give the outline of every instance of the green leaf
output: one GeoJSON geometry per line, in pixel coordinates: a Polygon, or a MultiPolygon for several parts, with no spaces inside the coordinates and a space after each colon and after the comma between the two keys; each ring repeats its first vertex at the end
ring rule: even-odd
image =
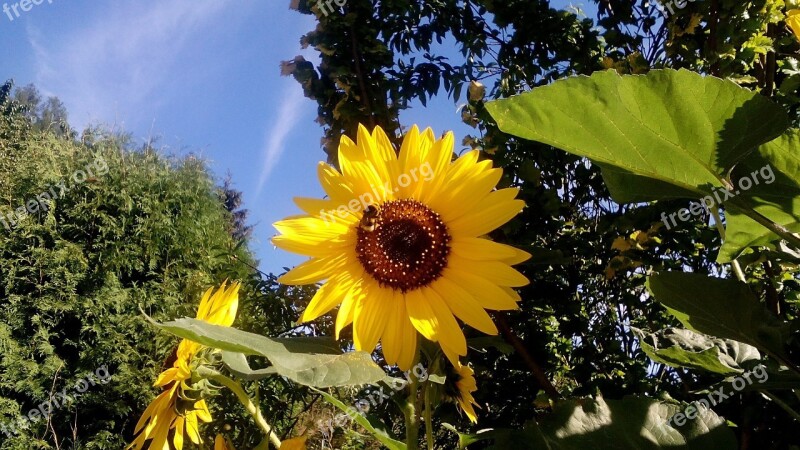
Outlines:
{"type": "Polygon", "coordinates": [[[345,413],[352,419],[373,435],[378,441],[390,450],[405,450],[407,447],[405,443],[398,441],[391,437],[385,429],[385,425],[381,423],[374,423],[365,416],[360,413],[353,407],[349,407],[328,393],[312,387],[311,389],[322,395],[327,401],[345,413]]]}
{"type": "Polygon", "coordinates": [[[613,198],[620,203],[648,202],[654,199],[668,199],[695,198],[699,195],[696,191],[679,187],[664,181],[657,180],[643,176],[634,174],[626,170],[607,164],[597,164],[601,169],[604,180],[613,198]]]}
{"type": "MultiPolygon", "coordinates": [[[[162,324],[154,323],[158,327],[175,335],[214,348],[245,355],[258,355],[266,357],[272,365],[271,369],[277,373],[303,385],[318,387],[345,386],[371,384],[388,379],[383,369],[373,362],[371,355],[365,352],[351,352],[342,354],[334,342],[329,339],[297,338],[270,338],[224,326],[213,325],[201,320],[184,318],[162,324]]],[[[234,366],[241,370],[241,359],[233,361],[234,366]]]]}
{"type": "Polygon", "coordinates": [[[694,194],[699,197],[709,194],[714,187],[722,187],[729,171],[756,147],[777,137],[788,127],[788,119],[782,109],[762,96],[740,87],[732,82],[683,70],[654,70],[643,76],[621,76],[615,71],[597,72],[590,76],[571,77],[511,98],[488,103],[487,108],[502,131],[520,137],[545,143],[577,155],[587,157],[598,163],[615,168],[618,176],[627,175],[624,180],[613,180],[616,201],[651,200],[694,194]]]}
{"type": "Polygon", "coordinates": [[[777,139],[761,146],[737,166],[732,175],[732,181],[741,195],[734,198],[726,213],[726,239],[718,256],[718,262],[727,262],[737,257],[746,248],[752,246],[768,246],[774,249],[779,237],[744,213],[752,209],[758,214],[786,228],[792,233],[800,233],[800,130],[792,129],[777,139]],[[748,186],[748,182],[753,185],[748,189],[742,189],[748,186]]]}
{"type": "Polygon", "coordinates": [[[751,345],[770,354],[785,357],[784,343],[788,337],[788,327],[768,311],[744,283],[729,279],[713,278],[700,274],[677,272],[664,272],[651,275],[646,284],[657,301],[665,305],[668,309],[683,325],[692,330],[725,339],[730,339],[751,345]]]}
{"type": "Polygon", "coordinates": [[[658,401],[654,399],[629,397],[621,400],[588,399],[571,399],[557,403],[552,413],[536,422],[528,422],[522,430],[485,430],[473,435],[458,433],[462,448],[476,442],[490,440],[494,443],[489,449],[508,449],[532,450],[547,449],[558,450],[613,449],[617,450],[674,447],[705,449],[738,449],[735,436],[723,420],[710,409],[700,408],[696,417],[683,423],[676,414],[685,412],[688,405],[658,401]]]}
{"type": "Polygon", "coordinates": [[[745,372],[740,363],[753,360],[759,360],[761,356],[755,347],[737,341],[717,339],[685,329],[668,328],[652,334],[632,327],[632,329],[639,338],[642,350],[654,361],[674,367],[684,367],[704,370],[727,376],[739,374],[745,372]]]}
{"type": "Polygon", "coordinates": [[[222,360],[228,368],[237,378],[250,381],[262,379],[275,374],[278,372],[272,367],[255,370],[251,369],[245,355],[241,353],[232,352],[224,350],[222,352],[222,360]]]}
{"type": "Polygon", "coordinates": [[[486,107],[502,131],[523,138],[539,141],[577,155],[587,157],[600,166],[612,197],[619,203],[640,202],[678,198],[698,199],[708,196],[724,201],[729,213],[726,241],[718,256],[718,262],[728,262],[749,246],[769,244],[778,237],[751,218],[758,215],[786,227],[793,232],[800,232],[800,223],[796,211],[800,211],[799,162],[798,132],[793,130],[781,137],[788,126],[787,116],[781,108],[764,97],[728,81],[683,70],[654,70],[643,76],[621,76],[614,71],[598,72],[589,77],[581,76],[568,78],[514,97],[489,103],[486,107]],[[739,188],[736,174],[731,178],[732,169],[747,175],[768,163],[782,174],[774,185],[761,184],[751,191],[739,188]],[[713,194],[731,186],[737,195],[725,202],[726,196],[713,194]]]}

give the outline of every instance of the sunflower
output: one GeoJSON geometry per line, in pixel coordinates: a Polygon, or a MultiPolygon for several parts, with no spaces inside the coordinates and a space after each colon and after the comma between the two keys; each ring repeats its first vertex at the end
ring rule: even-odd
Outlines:
{"type": "Polygon", "coordinates": [[[449,366],[444,385],[444,392],[447,399],[456,402],[466,414],[473,423],[477,423],[477,416],[472,405],[477,405],[471,393],[477,391],[477,386],[473,370],[467,366],[459,364],[456,366],[449,366]]]}
{"type": "Polygon", "coordinates": [[[416,357],[418,333],[439,345],[454,365],[467,350],[465,336],[456,318],[489,335],[498,331],[486,310],[515,310],[520,297],[512,288],[529,284],[526,278],[510,266],[526,260],[530,255],[515,248],[489,240],[485,235],[513,218],[524,206],[516,188],[493,190],[503,174],[501,169],[492,167],[491,161],[479,161],[479,152],[475,149],[452,161],[454,141],[452,132],[437,141],[429,128],[421,133],[415,125],[405,137],[398,155],[384,131],[378,126],[370,133],[360,125],[356,143],[343,136],[337,153],[342,171],[320,162],[317,173],[328,199],[295,198],[296,204],[306,213],[273,224],[280,234],[271,239],[278,248],[312,257],[279,278],[283,284],[300,285],[325,281],[302,314],[301,322],[312,321],[339,305],[335,326],[336,339],[344,327],[352,324],[355,349],[371,352],[380,340],[386,361],[408,371],[416,357]]]}
{"type": "Polygon", "coordinates": [[[786,12],[786,17],[785,21],[788,26],[792,31],[797,39],[800,40],[800,9],[794,9],[786,12]]]}
{"type": "MultiPolygon", "coordinates": [[[[163,388],[162,392],[150,403],[137,424],[135,429],[136,439],[126,448],[139,450],[143,448],[147,440],[151,441],[149,449],[168,450],[172,441],[175,449],[182,449],[185,435],[196,445],[201,442],[197,420],[209,423],[212,419],[204,398],[209,386],[205,380],[194,382],[192,376],[192,367],[198,363],[196,356],[204,347],[199,344],[183,339],[167,361],[166,368],[158,377],[153,386],[163,388]]],[[[213,288],[208,289],[201,300],[196,318],[215,325],[230,326],[234,321],[238,305],[238,293],[240,285],[237,281],[226,288],[226,281],[212,296],[213,288]]]]}

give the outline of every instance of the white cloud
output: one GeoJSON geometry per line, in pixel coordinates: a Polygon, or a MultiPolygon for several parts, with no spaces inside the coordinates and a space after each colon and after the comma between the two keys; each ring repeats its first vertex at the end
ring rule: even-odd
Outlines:
{"type": "Polygon", "coordinates": [[[191,0],[173,0],[168,2],[129,2],[98,6],[94,17],[87,18],[88,25],[56,40],[34,29],[28,28],[29,41],[34,50],[36,65],[36,84],[46,95],[57,95],[66,105],[71,114],[72,125],[80,128],[93,121],[150,121],[162,98],[153,94],[160,86],[192,77],[193,73],[178,69],[176,61],[186,49],[187,43],[198,40],[202,42],[209,30],[220,25],[220,16],[228,5],[224,2],[199,2],[191,0]],[[125,117],[120,117],[119,112],[124,112],[125,117]]]}
{"type": "Polygon", "coordinates": [[[264,154],[264,162],[256,190],[256,196],[261,192],[271,173],[278,163],[282,154],[286,150],[287,138],[296,125],[299,119],[304,97],[301,87],[295,83],[290,83],[285,89],[280,103],[281,107],[277,112],[278,119],[267,131],[265,135],[264,154]]]}

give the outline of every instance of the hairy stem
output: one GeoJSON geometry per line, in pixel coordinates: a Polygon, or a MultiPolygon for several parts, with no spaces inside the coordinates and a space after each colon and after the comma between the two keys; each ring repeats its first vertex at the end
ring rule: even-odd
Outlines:
{"type": "Polygon", "coordinates": [[[417,405],[419,380],[412,372],[409,372],[409,393],[403,411],[405,417],[406,435],[406,440],[407,450],[418,450],[419,429],[417,405]]]}
{"type": "Polygon", "coordinates": [[[434,450],[433,441],[432,412],[431,405],[430,393],[431,389],[431,382],[429,378],[425,383],[424,390],[424,415],[426,434],[427,450],[434,450]]]}
{"type": "MultiPolygon", "coordinates": [[[[264,418],[260,410],[253,402],[240,383],[218,372],[207,368],[201,367],[197,369],[197,373],[205,378],[216,382],[230,389],[252,417],[259,428],[274,446],[279,449],[281,445],[281,441],[273,429],[264,418]]],[[[257,448],[261,448],[266,443],[262,441],[257,448]]]]}

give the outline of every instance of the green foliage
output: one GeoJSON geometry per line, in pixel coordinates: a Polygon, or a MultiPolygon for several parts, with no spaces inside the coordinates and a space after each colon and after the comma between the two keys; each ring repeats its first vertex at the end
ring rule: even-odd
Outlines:
{"type": "Polygon", "coordinates": [[[757,349],[749,345],[734,340],[713,338],[687,329],[666,328],[655,333],[645,333],[640,330],[634,330],[639,338],[642,349],[649,357],[655,361],[675,367],[683,367],[703,370],[724,375],[734,375],[744,373],[743,363],[754,360],[760,360],[761,356],[757,349]]]}
{"type": "Polygon", "coordinates": [[[674,272],[653,274],[648,281],[648,286],[656,299],[663,304],[687,327],[693,330],[721,338],[730,339],[751,345],[774,356],[784,359],[786,354],[785,344],[788,339],[789,327],[770,313],[751,292],[745,283],[729,279],[710,278],[697,274],[674,272]],[[696,292],[703,292],[703,302],[697,302],[696,292]]]}
{"type": "Polygon", "coordinates": [[[462,448],[476,442],[492,440],[494,445],[488,448],[500,450],[508,448],[529,449],[577,450],[586,448],[599,449],[629,449],[633,450],[677,447],[691,449],[738,449],[735,437],[724,421],[711,410],[703,409],[697,412],[697,418],[685,424],[673,424],[670,420],[677,414],[686,410],[687,406],[672,402],[664,402],[642,398],[628,398],[621,400],[588,399],[566,400],[558,404],[551,415],[537,423],[528,422],[522,430],[494,430],[474,435],[459,435],[462,448]]]}
{"type": "MultiPolygon", "coordinates": [[[[609,400],[634,395],[665,395],[691,402],[698,391],[719,383],[720,375],[698,370],[676,369],[647,357],[633,328],[659,330],[679,323],[649,296],[645,286],[648,273],[674,271],[714,274],[728,273],[720,264],[738,256],[754,296],[783,322],[797,317],[797,253],[777,239],[787,234],[764,226],[768,222],[793,226],[796,176],[790,159],[783,163],[774,186],[753,188],[743,204],[728,203],[723,217],[730,230],[724,241],[710,225],[715,219],[706,211],[696,220],[665,228],[661,214],[675,213],[713,188],[738,182],[747,173],[765,166],[757,160],[779,145],[788,122],[798,122],[798,44],[782,23],[783,1],[739,2],[724,0],[690,2],[665,21],[651,1],[598,0],[598,21],[551,8],[551,2],[495,1],[488,0],[394,3],[351,0],[341,9],[324,16],[311,1],[295,1],[300,12],[315,15],[320,25],[302,41],[320,52],[320,65],[297,59],[284,66],[319,106],[319,121],[326,126],[325,148],[331,160],[340,134],[351,134],[355,123],[380,124],[400,135],[404,124],[388,128],[399,115],[369,105],[384,102],[392,109],[430,99],[430,91],[419,89],[398,90],[393,86],[411,86],[415,71],[430,70],[451,80],[436,93],[455,99],[465,123],[476,129],[475,136],[465,136],[462,147],[483,150],[482,155],[505,169],[501,187],[515,186],[529,207],[491,238],[531,250],[541,256],[521,267],[532,284],[521,290],[521,312],[494,316],[507,341],[522,341],[511,354],[492,348],[470,353],[469,360],[476,369],[478,403],[491,405],[491,414],[480,415],[480,428],[521,427],[531,419],[546,421],[551,414],[539,401],[542,385],[527,361],[536,361],[563,397],[586,397],[600,392],[609,400]],[[558,116],[572,118],[549,129],[550,139],[533,142],[504,133],[486,109],[485,98],[510,97],[570,75],[588,75],[598,69],[612,68],[621,73],[647,74],[651,69],[669,67],[719,75],[773,98],[782,108],[727,81],[704,79],[694,73],[656,73],[644,79],[621,79],[609,73],[555,83],[550,92],[558,104],[536,105],[548,114],[530,116],[518,125],[528,129],[554,125],[558,116]],[[650,163],[648,180],[608,165],[593,164],[579,153],[604,145],[617,164],[650,163]],[[740,110],[748,119],[730,118],[734,106],[716,100],[715,95],[762,108],[740,110]],[[571,139],[583,139],[564,149],[576,154],[554,151],[551,146],[571,139]],[[590,92],[592,82],[603,88],[617,82],[621,90],[590,92]],[[717,131],[724,131],[722,141],[731,144],[717,156],[717,131]],[[759,208],[767,212],[769,219],[748,215],[759,208]],[[701,161],[691,160],[695,149],[704,152],[701,161]],[[614,154],[618,147],[628,152],[626,158],[614,154]],[[636,151],[648,152],[648,159],[637,156],[636,151]],[[747,247],[772,242],[770,247],[747,247]],[[657,79],[673,81],[658,86],[657,79]],[[594,127],[589,134],[580,125],[594,127]]],[[[753,448],[786,447],[800,443],[790,432],[794,420],[775,403],[743,391],[713,409],[736,427],[734,433],[753,448]]],[[[452,438],[439,434],[436,446],[453,448],[452,438]]],[[[694,303],[702,303],[706,288],[695,291],[694,303]]],[[[670,359],[690,357],[671,347],[670,359]]],[[[391,413],[383,413],[384,422],[396,420],[391,413]]],[[[797,409],[796,399],[780,397],[797,409]]],[[[708,357],[718,355],[703,344],[708,357]]],[[[784,160],[797,152],[782,152],[784,160]]],[[[459,420],[458,429],[469,427],[459,420]]]]}
{"type": "MultiPolygon", "coordinates": [[[[773,233],[770,240],[784,240],[796,252],[800,247],[800,237],[783,227],[787,220],[796,224],[798,217],[793,203],[798,201],[794,142],[795,129],[778,139],[779,144],[765,143],[787,128],[781,112],[765,100],[730,83],[683,72],[654,71],[645,76],[620,76],[606,72],[587,78],[572,78],[510,99],[497,101],[487,107],[502,130],[522,137],[539,140],[612,168],[604,171],[604,178],[619,189],[615,198],[622,201],[656,200],[694,194],[711,196],[720,186],[732,192],[735,188],[727,174],[736,169],[753,178],[768,166],[771,177],[760,190],[761,206],[771,200],[769,207],[755,211],[755,201],[740,182],[727,209],[754,219],[759,226],[773,233]],[[563,106],[568,98],[579,103],[579,109],[564,110],[563,106]],[[681,112],[681,125],[676,120],[667,110],[681,112]],[[759,126],[748,129],[747,125],[759,118],[763,119],[759,126]],[[791,181],[771,186],[778,176],[791,181]],[[756,166],[752,160],[767,164],[750,173],[756,166]],[[750,160],[741,169],[739,162],[750,160]]],[[[777,318],[760,303],[746,282],[745,275],[736,260],[731,264],[739,280],[711,278],[699,273],[661,272],[649,276],[648,289],[685,326],[694,331],[733,341],[733,355],[725,354],[725,361],[721,361],[723,341],[682,333],[671,339],[679,345],[658,349],[654,335],[652,345],[642,338],[641,346],[654,361],[726,374],[741,372],[739,362],[761,358],[747,347],[753,346],[780,364],[800,374],[800,368],[789,354],[790,330],[798,325],[777,318]]],[[[719,200],[708,201],[723,240],[727,233],[716,210],[719,200]]],[[[789,404],[771,394],[766,394],[794,418],[800,417],[789,404]]],[[[639,242],[638,235],[635,243],[615,242],[614,247],[624,251],[639,242]]],[[[726,228],[740,235],[745,231],[733,228],[738,223],[729,221],[726,228]]],[[[743,241],[750,245],[759,245],[758,238],[750,236],[743,241]]],[[[744,251],[743,247],[730,252],[734,257],[744,251]]],[[[761,237],[763,230],[753,234],[761,237]]]]}
{"type": "MultiPolygon", "coordinates": [[[[8,213],[63,182],[69,190],[43,201],[36,212],[28,214],[9,229],[0,224],[0,307],[4,311],[0,327],[0,425],[8,424],[66,388],[69,392],[81,377],[106,364],[112,381],[92,387],[77,400],[55,410],[48,423],[41,420],[11,439],[0,431],[0,449],[120,449],[129,441],[135,424],[150,399],[158,393],[151,385],[177,341],[151,327],[140,314],[140,307],[159,320],[194,315],[202,292],[226,278],[243,280],[240,327],[266,332],[290,328],[292,305],[278,296],[274,278],[262,278],[247,266],[255,264],[246,247],[233,238],[235,204],[224,204],[221,199],[236,192],[218,188],[203,161],[195,157],[173,158],[158,153],[151,147],[135,148],[128,137],[87,129],[79,140],[35,125],[48,117],[31,116],[31,109],[14,101],[10,82],[0,88],[0,212],[7,221],[8,213]],[[72,175],[94,167],[95,174],[79,184],[72,175]]],[[[290,406],[276,415],[276,424],[293,421],[294,405],[306,402],[305,392],[288,392],[282,380],[263,384],[290,406]]],[[[222,407],[215,414],[221,425],[232,422],[243,446],[254,430],[252,423],[231,421],[222,407]]],[[[229,398],[222,397],[218,404],[231,405],[229,398]]]]}
{"type": "Polygon", "coordinates": [[[213,325],[200,320],[186,318],[155,325],[164,330],[186,339],[228,352],[223,359],[241,372],[246,368],[247,361],[233,355],[258,355],[267,358],[271,364],[269,368],[271,373],[284,376],[299,384],[316,387],[347,386],[369,384],[373,384],[386,378],[384,371],[373,362],[370,355],[364,352],[349,352],[342,354],[336,343],[327,338],[283,338],[273,339],[228,327],[213,325]]]}
{"type": "Polygon", "coordinates": [[[343,413],[347,415],[348,419],[352,420],[360,425],[372,435],[377,441],[390,450],[406,450],[406,444],[391,437],[386,430],[382,428],[382,424],[376,424],[371,421],[369,417],[364,416],[353,408],[348,406],[344,403],[332,395],[320,390],[313,389],[318,393],[327,401],[333,405],[343,413]]]}
{"type": "MultiPolygon", "coordinates": [[[[795,131],[775,143],[766,144],[781,134],[788,126],[785,114],[780,108],[763,97],[729,82],[688,72],[651,71],[647,76],[622,77],[614,72],[600,72],[588,78],[570,78],[519,96],[490,103],[487,108],[503,131],[529,139],[541,141],[578,155],[587,157],[604,168],[603,175],[615,200],[619,202],[647,201],[686,197],[707,198],[707,206],[714,207],[723,199],[732,216],[766,217],[793,231],[800,230],[793,201],[800,201],[796,155],[789,146],[795,131]],[[782,174],[781,183],[774,185],[756,177],[764,167],[772,167],[782,174]],[[735,166],[755,190],[741,188],[730,175],[735,166]],[[746,206],[757,201],[761,208],[754,210],[746,206]],[[752,149],[763,144],[764,148],[751,156],[752,149]],[[739,163],[746,159],[749,163],[739,168],[739,163]],[[729,195],[720,196],[722,190],[730,191],[729,195]]],[[[777,235],[762,227],[756,230],[741,218],[728,223],[728,231],[741,245],[726,241],[720,262],[728,261],[750,245],[778,239],[777,235]]]]}

